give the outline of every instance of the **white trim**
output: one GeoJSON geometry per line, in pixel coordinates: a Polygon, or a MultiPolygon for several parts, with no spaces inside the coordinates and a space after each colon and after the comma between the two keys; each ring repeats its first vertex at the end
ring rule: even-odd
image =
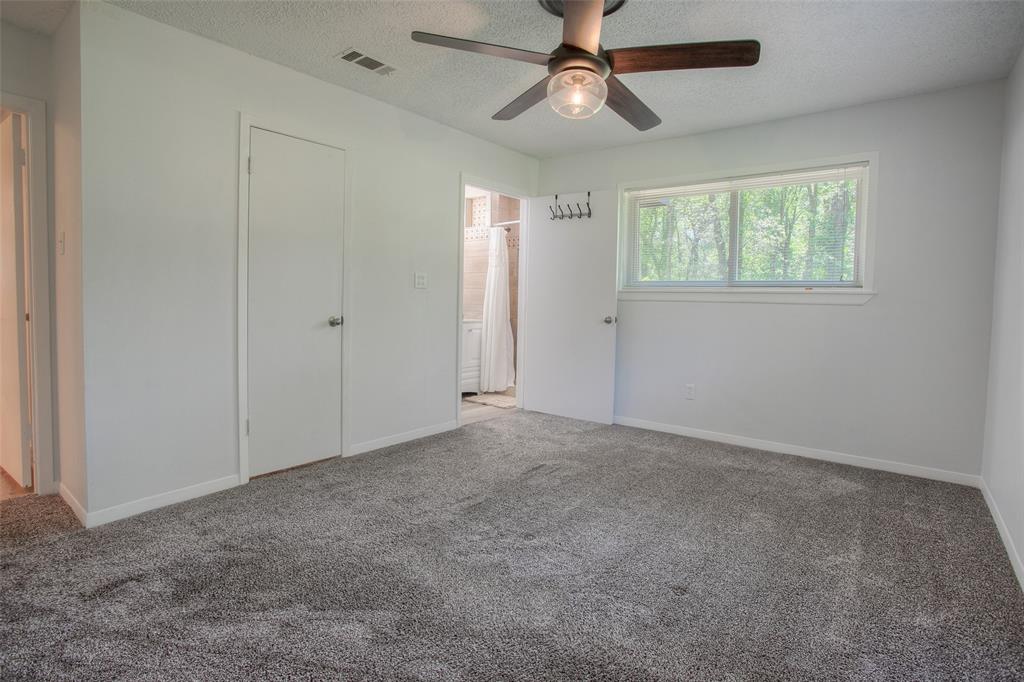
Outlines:
{"type": "Polygon", "coordinates": [[[353,456],[393,445],[399,444],[444,432],[453,430],[459,427],[457,420],[452,420],[445,422],[425,427],[352,445],[350,451],[347,456],[353,456]]]}
{"type": "Polygon", "coordinates": [[[466,210],[466,173],[460,173],[458,224],[456,233],[457,243],[457,289],[456,312],[457,323],[455,365],[456,384],[454,398],[455,402],[454,407],[455,422],[457,427],[462,425],[461,402],[462,376],[463,338],[464,331],[463,327],[464,285],[464,257],[466,210]]]}
{"type": "Polygon", "coordinates": [[[200,497],[234,487],[239,486],[239,477],[236,473],[228,476],[157,494],[92,512],[87,513],[84,524],[87,528],[91,528],[148,511],[200,497]]]}
{"type": "Polygon", "coordinates": [[[518,265],[519,269],[517,291],[517,332],[515,340],[516,349],[516,406],[519,410],[524,408],[527,393],[528,373],[526,369],[527,365],[527,339],[529,326],[527,321],[528,281],[528,267],[529,239],[531,234],[530,217],[531,208],[530,199],[524,195],[520,200],[520,231],[518,253],[518,265]]]}
{"type": "Polygon", "coordinates": [[[461,404],[461,384],[462,360],[464,261],[466,185],[516,198],[520,201],[520,230],[518,260],[519,275],[517,296],[516,375],[516,408],[523,408],[525,391],[525,369],[526,289],[526,257],[529,229],[529,194],[521,189],[461,172],[459,192],[460,206],[458,211],[459,219],[457,234],[457,287],[456,328],[455,421],[458,427],[462,425],[461,404]]]}
{"type": "Polygon", "coordinates": [[[237,309],[236,336],[238,365],[237,370],[238,381],[237,392],[238,474],[239,482],[244,485],[249,479],[248,396],[248,340],[247,336],[248,322],[248,271],[249,177],[248,168],[252,120],[244,113],[240,113],[239,142],[238,218],[237,233],[237,309]]]}
{"type": "Polygon", "coordinates": [[[619,300],[720,302],[864,305],[874,294],[874,268],[877,225],[876,221],[879,186],[879,152],[863,152],[823,158],[797,160],[789,162],[632,181],[617,183],[619,205],[619,251],[617,281],[619,300]],[[631,249],[629,241],[628,201],[623,200],[627,192],[662,187],[705,184],[738,178],[849,164],[867,162],[864,182],[866,190],[858,195],[858,213],[864,216],[863,229],[858,231],[857,255],[861,278],[860,287],[847,289],[823,285],[809,292],[802,287],[665,287],[628,285],[627,280],[631,249]],[[815,297],[814,301],[799,296],[811,292],[815,297]]]}
{"type": "Polygon", "coordinates": [[[83,506],[64,484],[61,482],[58,487],[58,492],[60,496],[71,509],[79,521],[83,526],[87,526],[87,519],[88,515],[83,506]]]}
{"type": "Polygon", "coordinates": [[[707,303],[755,303],[828,305],[864,305],[877,294],[873,291],[866,291],[860,288],[852,289],[757,288],[745,289],[737,287],[723,288],[653,288],[648,289],[637,287],[618,291],[618,301],[696,302],[707,303]]]}
{"type": "Polygon", "coordinates": [[[310,130],[307,123],[239,112],[237,262],[237,306],[236,336],[238,360],[237,371],[238,381],[237,392],[238,475],[239,484],[249,482],[249,438],[247,433],[248,405],[248,277],[249,171],[251,131],[254,127],[345,151],[343,191],[342,247],[342,312],[345,321],[342,326],[341,371],[342,408],[340,416],[342,456],[351,454],[349,421],[351,393],[349,389],[349,377],[351,338],[351,315],[353,299],[350,262],[353,173],[353,152],[348,142],[327,130],[310,130]]]}
{"type": "Polygon", "coordinates": [[[30,369],[33,401],[31,409],[34,475],[33,488],[37,494],[46,495],[58,492],[58,486],[54,476],[55,462],[53,407],[53,382],[55,377],[52,352],[50,263],[51,245],[48,211],[46,103],[42,101],[2,91],[0,98],[3,107],[24,115],[28,124],[29,217],[28,236],[29,256],[28,271],[30,279],[28,289],[30,321],[32,365],[30,369]]]}
{"type": "Polygon", "coordinates": [[[981,490],[1004,545],[1020,586],[1024,591],[1024,561],[1016,547],[1008,527],[999,510],[995,499],[983,476],[981,482],[981,490]]]}
{"type": "Polygon", "coordinates": [[[976,488],[981,487],[981,476],[879,459],[749,437],[662,423],[622,416],[615,416],[613,423],[621,425],[668,433],[762,450],[901,474],[970,486],[976,488]]]}
{"type": "Polygon", "coordinates": [[[354,305],[354,268],[348,266],[351,261],[353,231],[351,221],[353,213],[353,169],[355,165],[353,159],[357,158],[356,153],[349,149],[345,149],[344,172],[342,242],[342,309],[343,323],[341,327],[342,344],[341,353],[342,391],[341,402],[342,406],[341,421],[341,456],[347,454],[351,445],[351,435],[350,420],[353,394],[349,384],[352,342],[351,342],[354,305]]]}

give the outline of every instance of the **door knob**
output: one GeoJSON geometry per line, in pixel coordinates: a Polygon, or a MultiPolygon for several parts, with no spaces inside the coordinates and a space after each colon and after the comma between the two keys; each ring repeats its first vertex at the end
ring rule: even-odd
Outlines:
{"type": "Polygon", "coordinates": [[[613,324],[613,322],[617,321],[617,317],[607,316],[602,321],[606,324],[613,324]]]}
{"type": "Polygon", "coordinates": [[[343,316],[331,316],[328,320],[328,324],[332,327],[337,327],[343,324],[343,316]]]}

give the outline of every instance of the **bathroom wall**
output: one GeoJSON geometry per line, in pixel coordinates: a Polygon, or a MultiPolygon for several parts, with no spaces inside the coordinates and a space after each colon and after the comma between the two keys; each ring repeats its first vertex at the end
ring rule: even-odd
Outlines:
{"type": "Polygon", "coordinates": [[[463,267],[463,320],[482,320],[484,292],[488,262],[488,252],[487,227],[490,223],[489,197],[467,198],[464,240],[463,267]]]}
{"type": "MultiPolygon", "coordinates": [[[[488,266],[489,234],[487,228],[491,225],[520,220],[520,199],[496,193],[466,199],[463,268],[463,320],[482,320],[484,291],[488,266]]],[[[506,233],[509,255],[510,318],[514,342],[518,341],[518,292],[520,225],[510,225],[506,233]]]]}
{"type": "MultiPolygon", "coordinates": [[[[510,229],[506,234],[509,253],[510,309],[510,318],[514,342],[518,341],[518,291],[520,224],[510,225],[510,229]]],[[[520,200],[503,195],[495,194],[492,198],[492,215],[495,216],[493,222],[498,223],[507,222],[520,219],[520,200]]]]}
{"type": "MultiPolygon", "coordinates": [[[[492,225],[520,219],[520,199],[495,193],[486,196],[466,199],[466,226],[464,238],[463,320],[478,320],[482,318],[484,289],[488,263],[488,233],[486,228],[492,225]]],[[[509,252],[509,271],[511,322],[514,340],[518,338],[518,285],[520,225],[512,225],[506,235],[509,252]]]]}

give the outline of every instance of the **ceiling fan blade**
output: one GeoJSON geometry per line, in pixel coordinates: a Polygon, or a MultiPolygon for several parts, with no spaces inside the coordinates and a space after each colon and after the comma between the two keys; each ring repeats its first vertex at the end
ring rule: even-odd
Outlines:
{"type": "Polygon", "coordinates": [[[545,99],[547,95],[547,85],[552,76],[547,76],[492,116],[493,120],[511,120],[527,110],[545,99]]]}
{"type": "Polygon", "coordinates": [[[565,0],[564,5],[563,34],[562,42],[585,50],[596,55],[600,48],[600,39],[601,27],[604,9],[604,0],[565,0]]]}
{"type": "Polygon", "coordinates": [[[551,58],[550,54],[531,51],[445,36],[417,31],[411,33],[412,39],[417,42],[520,61],[546,66],[551,58]]]}
{"type": "Polygon", "coordinates": [[[616,77],[612,75],[605,80],[608,88],[607,106],[640,131],[646,131],[660,124],[662,120],[616,77]]]}
{"type": "Polygon", "coordinates": [[[637,47],[607,50],[607,54],[614,74],[670,70],[752,66],[759,61],[760,43],[755,40],[740,40],[637,47]]]}

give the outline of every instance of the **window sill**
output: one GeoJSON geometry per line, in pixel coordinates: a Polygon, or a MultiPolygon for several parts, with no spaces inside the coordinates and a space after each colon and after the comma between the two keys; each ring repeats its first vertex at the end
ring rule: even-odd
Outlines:
{"type": "Polygon", "coordinates": [[[757,288],[723,288],[705,287],[683,288],[641,288],[619,289],[618,301],[696,302],[709,303],[760,303],[783,304],[838,305],[865,305],[877,292],[859,288],[854,289],[757,288]]]}

